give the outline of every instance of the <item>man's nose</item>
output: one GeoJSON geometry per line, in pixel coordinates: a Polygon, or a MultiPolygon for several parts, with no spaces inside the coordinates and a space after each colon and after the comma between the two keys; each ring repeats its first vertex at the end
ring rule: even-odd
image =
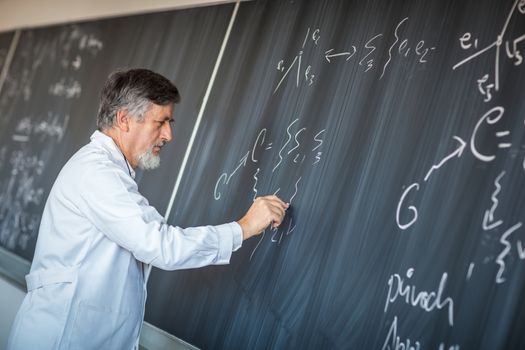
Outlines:
{"type": "Polygon", "coordinates": [[[167,122],[166,122],[162,130],[162,134],[161,136],[164,141],[169,142],[172,140],[172,132],[171,123],[167,122]]]}

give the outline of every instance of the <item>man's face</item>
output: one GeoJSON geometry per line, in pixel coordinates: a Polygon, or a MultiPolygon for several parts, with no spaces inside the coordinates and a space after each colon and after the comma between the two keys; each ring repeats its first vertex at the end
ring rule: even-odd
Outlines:
{"type": "Polygon", "coordinates": [[[139,122],[134,118],[130,118],[128,141],[130,157],[128,160],[134,168],[138,167],[142,169],[154,169],[160,165],[160,151],[163,146],[172,139],[171,122],[173,122],[172,116],[173,110],[173,104],[164,105],[164,106],[151,103],[150,107],[144,116],[144,120],[139,122]]]}

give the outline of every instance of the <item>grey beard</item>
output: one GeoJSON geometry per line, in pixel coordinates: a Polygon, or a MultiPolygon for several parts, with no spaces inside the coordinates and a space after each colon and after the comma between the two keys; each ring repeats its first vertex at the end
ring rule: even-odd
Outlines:
{"type": "Polygon", "coordinates": [[[160,163],[160,155],[154,155],[153,152],[153,148],[151,148],[151,149],[142,154],[138,156],[137,162],[140,169],[147,170],[151,170],[156,168],[159,167],[160,163]]]}

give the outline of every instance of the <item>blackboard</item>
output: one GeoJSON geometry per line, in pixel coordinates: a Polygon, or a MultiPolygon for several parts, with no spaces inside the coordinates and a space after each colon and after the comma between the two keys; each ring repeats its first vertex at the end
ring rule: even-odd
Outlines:
{"type": "MultiPolygon", "coordinates": [[[[142,192],[162,214],[166,209],[177,174],[218,54],[234,5],[225,5],[111,19],[26,30],[22,30],[0,97],[0,245],[28,260],[32,260],[41,214],[48,194],[59,171],[72,154],[89,141],[89,137],[96,128],[95,124],[100,88],[110,72],[120,67],[141,67],[153,69],[174,81],[180,90],[183,102],[175,108],[174,141],[166,150],[161,158],[161,169],[146,173],[138,172],[136,178],[142,192]]],[[[9,48],[11,33],[0,36],[0,53],[5,43],[9,48]]]]}
{"type": "Polygon", "coordinates": [[[0,72],[3,67],[4,63],[6,60],[9,48],[10,43],[12,38],[12,33],[0,33],[0,72]]]}
{"type": "Polygon", "coordinates": [[[152,271],[145,320],[202,348],[217,349],[525,349],[525,301],[525,226],[525,160],[525,74],[522,56],[525,50],[525,1],[431,1],[319,1],[259,1],[241,5],[202,124],[169,221],[184,226],[222,223],[228,218],[239,219],[256,195],[277,193],[293,207],[281,229],[250,240],[233,256],[231,265],[176,272],[152,271]]]}

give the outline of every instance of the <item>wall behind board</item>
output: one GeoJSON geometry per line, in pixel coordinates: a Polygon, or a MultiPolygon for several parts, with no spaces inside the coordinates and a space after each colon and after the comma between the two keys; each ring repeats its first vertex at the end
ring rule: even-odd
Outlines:
{"type": "Polygon", "coordinates": [[[524,349],[525,303],[522,296],[525,289],[525,175],[524,98],[525,1],[340,1],[261,1],[241,5],[196,142],[168,222],[185,226],[219,223],[242,215],[255,196],[276,193],[293,206],[280,230],[266,230],[262,236],[250,240],[233,256],[231,265],[172,273],[155,270],[151,277],[145,320],[202,348],[227,349],[392,349],[408,348],[451,349],[524,349]]]}
{"type": "Polygon", "coordinates": [[[34,0],[2,0],[0,3],[0,31],[12,30],[19,28],[33,28],[39,26],[59,24],[112,17],[121,17],[127,15],[166,11],[192,7],[216,5],[222,3],[232,2],[232,0],[150,0],[146,1],[134,0],[114,0],[110,1],[100,0],[92,0],[88,1],[80,0],[48,0],[44,1],[34,0]]]}
{"type": "Polygon", "coordinates": [[[176,107],[174,137],[176,141],[165,150],[163,165],[159,170],[137,174],[137,180],[141,190],[162,214],[166,208],[173,185],[231,15],[233,5],[220,6],[121,18],[108,20],[22,31],[0,98],[0,245],[28,260],[32,259],[41,214],[49,191],[60,169],[70,156],[86,143],[94,130],[98,103],[98,94],[105,79],[110,72],[119,67],[143,67],[153,69],[175,81],[181,92],[183,103],[176,107]]]}

